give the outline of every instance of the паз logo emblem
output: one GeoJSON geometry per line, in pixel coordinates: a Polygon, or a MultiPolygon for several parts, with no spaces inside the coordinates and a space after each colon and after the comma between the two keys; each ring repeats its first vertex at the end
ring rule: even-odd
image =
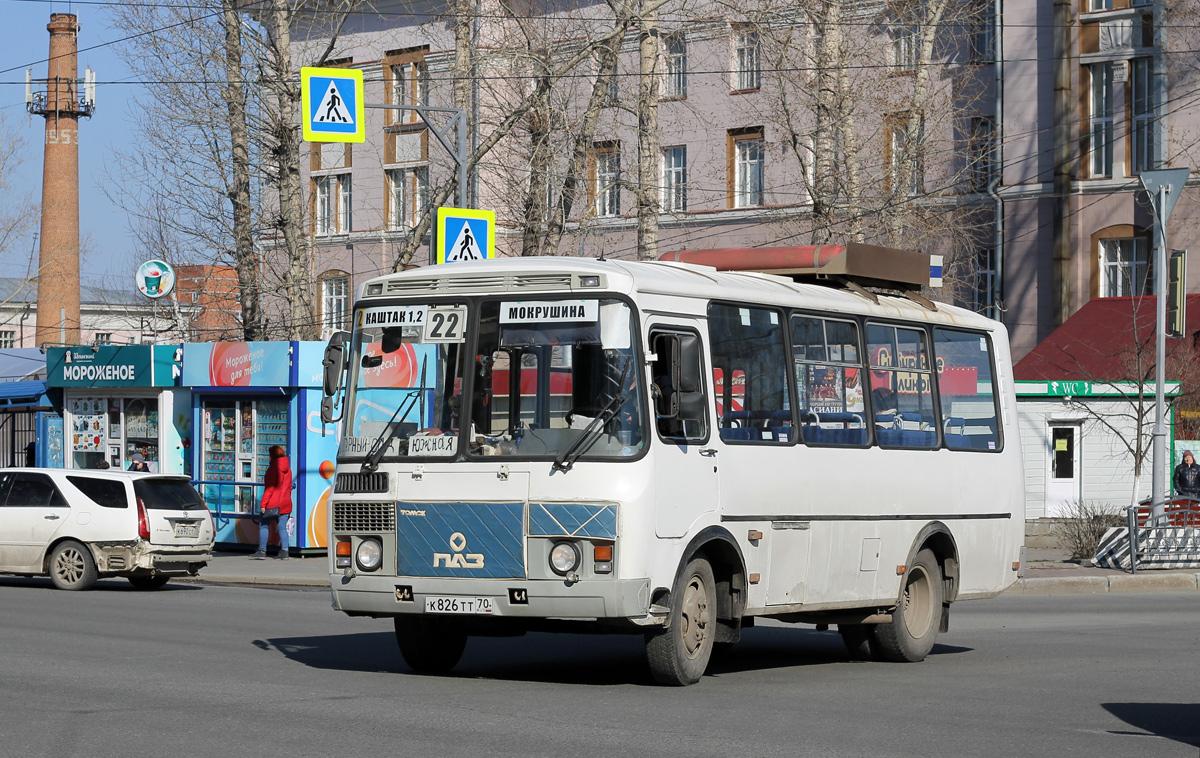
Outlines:
{"type": "Polygon", "coordinates": [[[444,566],[450,568],[466,568],[477,569],[484,568],[484,554],[463,554],[466,547],[466,538],[461,532],[454,532],[449,539],[449,545],[453,553],[434,553],[433,568],[444,566]]]}

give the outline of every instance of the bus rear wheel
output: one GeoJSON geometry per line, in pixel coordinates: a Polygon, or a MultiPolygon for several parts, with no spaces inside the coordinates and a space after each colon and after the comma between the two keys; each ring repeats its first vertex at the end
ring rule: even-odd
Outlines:
{"type": "Polygon", "coordinates": [[[439,674],[448,672],[458,663],[465,649],[467,634],[456,626],[441,619],[435,619],[422,616],[396,616],[394,620],[395,634],[400,652],[407,665],[417,673],[426,674],[439,674]]]}
{"type": "Polygon", "coordinates": [[[670,686],[681,686],[695,683],[703,676],[713,652],[716,626],[715,581],[711,567],[706,560],[699,558],[689,562],[677,580],[672,597],[672,606],[668,628],[646,635],[646,654],[651,674],[657,683],[670,686]]]}
{"type": "Polygon", "coordinates": [[[892,615],[891,623],[878,625],[874,631],[882,657],[886,660],[896,662],[918,662],[924,659],[931,650],[939,630],[943,599],[943,584],[941,571],[935,555],[928,549],[922,549],[905,572],[904,587],[900,600],[892,615]]]}

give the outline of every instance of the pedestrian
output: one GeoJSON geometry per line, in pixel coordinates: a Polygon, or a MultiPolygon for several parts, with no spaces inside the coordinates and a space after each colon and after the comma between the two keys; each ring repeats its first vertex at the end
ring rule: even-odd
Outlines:
{"type": "Polygon", "coordinates": [[[292,512],[291,490],[292,480],[289,461],[285,449],[280,445],[274,445],[269,448],[270,463],[264,478],[264,490],[260,505],[259,549],[250,557],[257,560],[265,559],[270,526],[274,523],[280,542],[279,558],[285,560],[289,558],[288,526],[292,512]]]}
{"type": "Polygon", "coordinates": [[[1183,454],[1183,461],[1177,465],[1174,471],[1173,484],[1177,496],[1186,497],[1200,501],[1200,466],[1196,463],[1192,451],[1186,449],[1183,454]]]}
{"type": "Polygon", "coordinates": [[[135,472],[149,472],[149,468],[145,461],[143,454],[139,452],[135,452],[132,457],[128,470],[135,472]]]}
{"type": "Polygon", "coordinates": [[[110,464],[105,460],[101,459],[93,468],[102,470],[110,468],[110,464]]]}

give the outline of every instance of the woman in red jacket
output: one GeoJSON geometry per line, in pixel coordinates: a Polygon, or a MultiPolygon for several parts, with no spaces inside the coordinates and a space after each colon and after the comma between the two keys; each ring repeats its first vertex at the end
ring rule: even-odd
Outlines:
{"type": "Polygon", "coordinates": [[[279,558],[286,560],[289,556],[288,526],[291,519],[292,507],[291,493],[292,481],[289,461],[284,448],[278,444],[269,447],[270,463],[264,478],[264,490],[260,505],[260,512],[265,513],[270,508],[278,508],[278,517],[261,517],[258,549],[250,558],[259,560],[265,559],[270,524],[274,522],[280,542],[279,558]]]}

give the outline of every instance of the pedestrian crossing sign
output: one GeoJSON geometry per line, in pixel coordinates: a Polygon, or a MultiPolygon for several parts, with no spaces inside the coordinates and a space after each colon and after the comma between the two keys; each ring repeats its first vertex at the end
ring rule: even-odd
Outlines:
{"type": "Polygon", "coordinates": [[[302,125],[304,141],[313,142],[328,142],[365,143],[365,130],[363,84],[363,72],[357,69],[302,67],[301,72],[302,125]]]}
{"type": "Polygon", "coordinates": [[[439,207],[437,211],[436,242],[436,264],[478,260],[489,260],[495,257],[495,211],[439,207]]]}

